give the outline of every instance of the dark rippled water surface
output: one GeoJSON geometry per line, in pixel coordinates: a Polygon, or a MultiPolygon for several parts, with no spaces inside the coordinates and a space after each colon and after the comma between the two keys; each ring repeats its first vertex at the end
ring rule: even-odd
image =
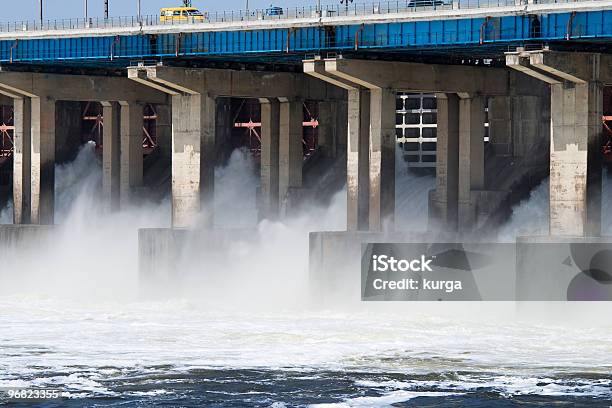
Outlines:
{"type": "MultiPolygon", "coordinates": [[[[55,401],[37,402],[4,402],[4,406],[19,407],[217,407],[381,407],[551,407],[608,407],[612,405],[612,377],[576,373],[553,377],[510,377],[491,372],[454,372],[425,375],[390,374],[362,372],[321,372],[309,370],[225,370],[203,369],[175,372],[172,367],[150,367],[147,375],[140,375],[136,372],[97,380],[105,388],[104,392],[88,392],[78,388],[61,387],[66,398],[55,401]]],[[[54,373],[46,373],[52,378],[54,373]]]]}

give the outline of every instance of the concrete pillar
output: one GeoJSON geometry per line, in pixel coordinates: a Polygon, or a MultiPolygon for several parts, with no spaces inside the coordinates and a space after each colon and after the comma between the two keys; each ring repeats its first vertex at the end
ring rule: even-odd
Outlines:
{"type": "Polygon", "coordinates": [[[206,212],[203,223],[208,226],[212,226],[213,216],[215,148],[215,99],[205,94],[179,94],[172,96],[172,138],[173,144],[172,167],[172,219],[173,227],[182,228],[194,226],[202,205],[206,212]]]}
{"type": "Polygon", "coordinates": [[[119,208],[120,186],[120,143],[121,139],[120,134],[120,105],[116,102],[112,102],[102,101],[104,126],[103,131],[103,187],[104,205],[107,211],[117,211],[119,208]]]}
{"type": "Polygon", "coordinates": [[[482,96],[460,95],[459,108],[459,170],[458,181],[459,185],[458,192],[458,228],[460,232],[470,232],[475,226],[477,219],[477,201],[472,199],[472,191],[484,189],[484,139],[485,101],[482,96]]]}
{"type": "Polygon", "coordinates": [[[593,81],[584,83],[575,83],[565,82],[551,85],[551,139],[550,162],[550,234],[566,236],[598,236],[601,232],[601,198],[602,168],[600,147],[602,129],[601,120],[603,107],[601,83],[593,81]]]}
{"type": "Polygon", "coordinates": [[[299,192],[302,185],[303,149],[303,101],[299,99],[288,99],[282,98],[280,101],[280,123],[279,132],[280,136],[279,145],[279,191],[280,213],[283,217],[289,215],[299,202],[299,192]]]}
{"type": "Polygon", "coordinates": [[[134,201],[135,193],[135,189],[143,185],[143,111],[144,107],[142,103],[121,101],[120,104],[120,134],[121,142],[120,165],[120,204],[123,209],[130,203],[134,201]]]}
{"type": "MultiPolygon", "coordinates": [[[[494,96],[489,98],[488,112],[489,132],[489,143],[495,154],[502,155],[510,155],[513,153],[511,148],[512,144],[513,118],[513,108],[514,98],[510,96],[494,96]]],[[[518,125],[520,123],[514,122],[518,125]]]]}
{"type": "Polygon", "coordinates": [[[56,100],[45,97],[32,97],[31,102],[31,224],[54,224],[54,212],[55,166],[55,133],[56,127],[55,118],[56,108],[55,110],[56,100]]]}
{"type": "Polygon", "coordinates": [[[357,89],[348,91],[348,122],[347,165],[347,231],[368,230],[369,226],[369,155],[370,111],[370,92],[362,89],[357,89]]]}
{"type": "Polygon", "coordinates": [[[338,105],[337,101],[323,101],[318,104],[319,115],[318,116],[318,146],[325,156],[330,157],[336,157],[337,151],[338,130],[336,126],[336,117],[338,114],[338,105]]]}
{"type": "Polygon", "coordinates": [[[21,98],[13,99],[14,111],[14,128],[13,141],[14,145],[13,156],[13,194],[14,216],[14,224],[29,224],[31,215],[31,102],[30,98],[25,97],[21,98]]]}
{"type": "Polygon", "coordinates": [[[369,205],[369,226],[371,231],[378,231],[392,229],[394,223],[395,201],[395,151],[397,147],[396,138],[396,95],[393,90],[384,88],[370,89],[370,146],[369,153],[370,159],[369,176],[369,194],[370,198],[369,205]]]}
{"type": "Polygon", "coordinates": [[[335,126],[337,138],[336,139],[336,154],[339,155],[345,154],[347,150],[348,134],[348,123],[347,119],[348,115],[348,104],[347,100],[337,100],[336,103],[336,109],[335,126]]]}
{"type": "Polygon", "coordinates": [[[430,201],[430,223],[449,231],[456,231],[458,219],[459,157],[459,99],[457,94],[442,94],[436,94],[437,112],[436,177],[436,188],[430,201]]]}
{"type": "Polygon", "coordinates": [[[170,159],[172,155],[172,129],[171,106],[167,104],[163,105],[155,105],[155,109],[157,118],[155,123],[156,129],[156,137],[161,156],[165,158],[170,159]]]}
{"type": "Polygon", "coordinates": [[[279,146],[280,104],[276,98],[269,99],[260,99],[261,107],[261,202],[260,219],[274,219],[278,217],[279,207],[279,146]]]}

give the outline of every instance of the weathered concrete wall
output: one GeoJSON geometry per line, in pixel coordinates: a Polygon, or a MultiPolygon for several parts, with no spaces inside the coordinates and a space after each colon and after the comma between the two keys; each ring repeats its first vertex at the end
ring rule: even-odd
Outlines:
{"type": "Polygon", "coordinates": [[[172,96],[173,149],[172,166],[172,213],[173,227],[186,227],[194,225],[202,207],[207,210],[207,219],[202,221],[207,225],[212,225],[212,206],[214,195],[215,136],[215,100],[207,95],[197,94],[193,95],[186,94],[172,96]]]}
{"type": "Polygon", "coordinates": [[[350,231],[365,230],[369,229],[369,161],[370,95],[369,91],[356,89],[348,91],[348,133],[347,156],[347,228],[350,231]]]}
{"type": "Polygon", "coordinates": [[[550,182],[550,231],[551,235],[598,236],[601,232],[601,196],[602,168],[600,148],[602,128],[601,119],[603,109],[601,85],[594,82],[584,84],[557,84],[551,85],[552,116],[551,131],[550,182]]]}

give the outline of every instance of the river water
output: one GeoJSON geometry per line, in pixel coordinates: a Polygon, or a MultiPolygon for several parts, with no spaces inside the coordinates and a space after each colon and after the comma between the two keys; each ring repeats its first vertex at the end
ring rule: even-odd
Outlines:
{"type": "MultiPolygon", "coordinates": [[[[58,216],[62,225],[52,239],[27,254],[0,247],[0,388],[45,388],[61,390],[63,400],[25,404],[0,400],[0,405],[15,407],[295,407],[423,407],[612,406],[612,307],[603,304],[423,303],[347,303],[325,308],[306,293],[308,230],[343,229],[343,192],[333,199],[329,208],[315,209],[284,224],[267,222],[257,227],[265,242],[255,247],[237,246],[230,251],[244,261],[229,262],[226,270],[217,271],[220,285],[189,289],[189,296],[178,293],[153,299],[140,297],[137,270],[137,227],[168,225],[168,202],[148,205],[108,217],[99,212],[97,192],[100,176],[91,145],[69,166],[58,168],[58,216]]],[[[237,153],[226,168],[218,170],[218,206],[231,211],[217,221],[242,228],[253,215],[253,181],[248,179],[248,157],[237,153]],[[224,185],[241,186],[226,191],[224,185]]],[[[427,190],[433,186],[433,179],[423,176],[399,184],[399,202],[412,202],[402,220],[408,228],[412,217],[422,223],[427,190]]],[[[525,206],[542,203],[522,203],[513,222],[525,212],[525,206]]]]}

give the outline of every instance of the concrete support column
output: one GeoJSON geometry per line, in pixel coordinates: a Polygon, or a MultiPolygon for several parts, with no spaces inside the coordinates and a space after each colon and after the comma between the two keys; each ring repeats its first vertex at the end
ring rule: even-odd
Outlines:
{"type": "Polygon", "coordinates": [[[174,227],[181,228],[194,226],[202,205],[206,212],[203,221],[204,225],[211,226],[213,222],[215,146],[215,99],[205,94],[180,94],[172,96],[172,140],[173,144],[172,167],[172,222],[174,227]]]}
{"type": "Polygon", "coordinates": [[[336,154],[339,155],[346,153],[347,149],[348,136],[348,123],[347,119],[348,115],[348,105],[347,100],[337,100],[336,103],[336,109],[335,126],[337,138],[336,141],[336,154]]]}
{"type": "Polygon", "coordinates": [[[14,224],[29,224],[31,215],[31,102],[30,98],[25,97],[13,99],[14,113],[14,127],[13,142],[14,146],[13,155],[13,188],[14,224]]]}
{"type": "Polygon", "coordinates": [[[279,189],[280,211],[281,216],[285,217],[290,214],[297,205],[299,201],[299,192],[302,186],[303,148],[303,101],[299,99],[290,99],[280,98],[280,126],[279,131],[280,135],[279,146],[279,189]]]}
{"type": "Polygon", "coordinates": [[[457,94],[447,94],[441,93],[436,95],[437,112],[436,177],[436,188],[430,201],[430,223],[449,231],[456,231],[458,219],[459,159],[459,98],[457,94]]]}
{"type": "Polygon", "coordinates": [[[370,197],[369,206],[369,226],[371,231],[379,231],[392,229],[394,223],[395,201],[395,151],[397,147],[396,139],[395,120],[396,95],[393,90],[384,88],[370,89],[370,143],[369,156],[370,160],[369,175],[369,193],[370,197]]]}
{"type": "Polygon", "coordinates": [[[318,146],[326,157],[335,157],[337,152],[338,130],[336,126],[336,117],[338,114],[338,103],[335,101],[323,101],[318,104],[319,115],[318,118],[319,123],[318,128],[318,146]]]}
{"type": "Polygon", "coordinates": [[[120,157],[120,203],[122,208],[125,208],[129,203],[134,201],[135,189],[143,185],[143,111],[144,107],[143,104],[135,102],[126,102],[122,101],[120,109],[121,114],[120,125],[121,150],[120,157]]]}
{"type": "Polygon", "coordinates": [[[274,219],[278,217],[279,213],[279,159],[280,105],[278,100],[274,98],[268,99],[260,99],[261,107],[261,202],[260,219],[274,219]]]}
{"type": "Polygon", "coordinates": [[[460,232],[470,232],[475,226],[477,219],[477,211],[476,200],[472,200],[472,192],[476,190],[484,190],[484,141],[485,101],[482,96],[460,95],[459,108],[459,170],[458,181],[459,185],[458,192],[458,228],[460,232]]]}
{"type": "Polygon", "coordinates": [[[121,139],[120,134],[120,105],[116,102],[112,102],[102,101],[104,122],[103,133],[103,187],[104,205],[107,211],[117,211],[119,208],[120,186],[120,143],[121,139]]]}
{"type": "Polygon", "coordinates": [[[370,95],[369,91],[361,89],[348,90],[348,130],[347,153],[347,231],[368,230],[369,226],[369,156],[370,112],[370,95]]]}
{"type": "Polygon", "coordinates": [[[31,224],[54,224],[55,159],[56,100],[46,97],[32,97],[31,102],[31,224]]]}
{"type": "Polygon", "coordinates": [[[565,236],[598,236],[601,232],[601,196],[602,168],[600,147],[602,128],[601,121],[603,106],[603,91],[601,83],[593,81],[584,83],[575,83],[565,82],[551,85],[551,139],[550,162],[550,234],[565,236]]]}

